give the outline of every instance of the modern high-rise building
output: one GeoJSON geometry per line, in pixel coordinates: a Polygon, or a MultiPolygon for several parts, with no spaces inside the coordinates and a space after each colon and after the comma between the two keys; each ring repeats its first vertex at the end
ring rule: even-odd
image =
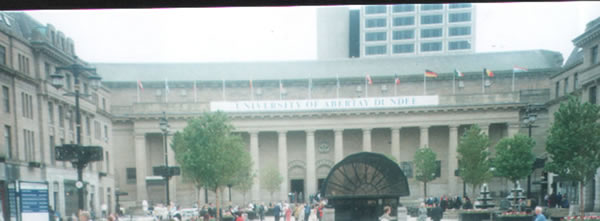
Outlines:
{"type": "Polygon", "coordinates": [[[318,59],[330,59],[348,57],[368,57],[426,55],[466,53],[474,53],[475,37],[475,6],[470,3],[457,3],[455,4],[408,4],[386,5],[374,5],[362,6],[358,11],[342,7],[320,8],[317,12],[317,25],[318,59]],[[345,44],[348,47],[340,47],[345,44]]]}

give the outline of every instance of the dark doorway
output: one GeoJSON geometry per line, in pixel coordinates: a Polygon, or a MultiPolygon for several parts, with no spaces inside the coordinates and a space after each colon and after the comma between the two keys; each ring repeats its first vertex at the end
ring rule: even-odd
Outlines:
{"type": "Polygon", "coordinates": [[[322,186],[325,181],[325,179],[318,179],[318,187],[317,185],[318,192],[321,192],[321,190],[323,186],[322,186]]]}
{"type": "Polygon", "coordinates": [[[296,196],[295,198],[297,202],[304,202],[304,179],[292,179],[290,183],[291,187],[291,191],[296,196]]]}

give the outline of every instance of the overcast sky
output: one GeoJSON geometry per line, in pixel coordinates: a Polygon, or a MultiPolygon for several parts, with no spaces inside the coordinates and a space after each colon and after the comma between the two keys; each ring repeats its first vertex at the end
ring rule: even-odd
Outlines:
{"type": "MultiPolygon", "coordinates": [[[[83,59],[90,62],[203,62],[226,61],[305,60],[316,59],[316,7],[274,7],[155,9],[87,10],[27,11],[42,24],[50,23],[74,40],[77,54],[83,59]]],[[[476,4],[476,52],[485,52],[515,50],[544,49],[562,52],[565,61],[573,48],[572,39],[584,32],[586,23],[600,16],[600,2],[553,2],[551,3],[498,3],[476,4]]]]}

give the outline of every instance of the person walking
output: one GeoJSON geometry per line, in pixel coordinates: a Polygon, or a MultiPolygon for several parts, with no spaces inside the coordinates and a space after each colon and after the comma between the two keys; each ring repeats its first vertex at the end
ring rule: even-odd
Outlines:
{"type": "Polygon", "coordinates": [[[391,216],[390,215],[391,211],[391,207],[389,206],[385,206],[384,209],[384,213],[383,215],[379,217],[379,221],[390,221],[397,220],[397,219],[391,216]]]}
{"type": "Polygon", "coordinates": [[[273,211],[274,219],[275,221],[279,221],[281,213],[281,209],[282,209],[280,204],[278,203],[274,206],[273,211]]]}
{"type": "Polygon", "coordinates": [[[427,208],[425,207],[425,203],[421,203],[420,205],[418,218],[416,219],[419,221],[426,221],[427,219],[427,208]]]}
{"type": "Polygon", "coordinates": [[[311,208],[310,204],[304,204],[304,221],[308,221],[310,217],[311,213],[311,208]]]}
{"type": "Polygon", "coordinates": [[[291,221],[292,210],[291,209],[288,203],[287,205],[286,203],[285,207],[285,211],[284,209],[285,215],[285,220],[287,221],[291,221]]]}
{"type": "Polygon", "coordinates": [[[542,214],[542,207],[537,206],[535,209],[536,216],[534,221],[547,221],[546,217],[542,214]]]}

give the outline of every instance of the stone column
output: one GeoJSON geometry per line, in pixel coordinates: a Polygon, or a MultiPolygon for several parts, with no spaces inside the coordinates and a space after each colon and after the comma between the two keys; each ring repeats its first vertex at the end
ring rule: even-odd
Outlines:
{"type": "Polygon", "coordinates": [[[281,199],[279,200],[286,200],[288,196],[287,194],[288,192],[288,178],[287,173],[288,175],[287,162],[287,131],[278,131],[278,157],[279,171],[283,179],[283,183],[280,185],[280,189],[281,199]]]}
{"type": "Polygon", "coordinates": [[[371,128],[364,128],[362,129],[363,133],[363,151],[366,152],[370,152],[372,151],[371,144],[371,128]]]}
{"type": "Polygon", "coordinates": [[[507,133],[508,137],[512,137],[518,133],[520,128],[520,125],[517,123],[508,123],[507,126],[507,133]]]}
{"type": "Polygon", "coordinates": [[[594,211],[600,211],[600,168],[598,168],[595,177],[595,192],[594,207],[594,211]]]}
{"type": "Polygon", "coordinates": [[[343,129],[334,129],[335,138],[334,145],[334,155],[335,163],[336,163],[340,162],[343,158],[343,129]]]}
{"type": "Polygon", "coordinates": [[[449,139],[448,162],[448,181],[449,187],[448,185],[449,190],[448,190],[451,195],[458,195],[457,182],[458,178],[454,175],[454,171],[459,168],[458,167],[457,151],[458,141],[458,125],[449,125],[449,139]]]}
{"type": "Polygon", "coordinates": [[[428,141],[429,137],[428,136],[428,132],[429,126],[421,126],[420,129],[420,146],[418,147],[422,148],[426,146],[428,146],[428,141]]]}
{"type": "Polygon", "coordinates": [[[251,157],[254,163],[253,164],[252,170],[255,174],[254,181],[252,188],[252,200],[255,201],[260,201],[260,187],[259,176],[260,178],[259,167],[260,163],[258,145],[258,131],[249,131],[250,137],[250,151],[251,157]]]}
{"type": "Polygon", "coordinates": [[[309,194],[315,194],[317,190],[316,187],[317,186],[316,181],[315,148],[315,139],[314,134],[315,130],[306,130],[306,147],[307,145],[306,152],[306,185],[307,187],[305,195],[305,199],[309,199],[309,194]]]}
{"type": "Polygon", "coordinates": [[[392,156],[394,156],[399,163],[400,161],[400,128],[391,128],[391,150],[392,156]]]}
{"type": "Polygon", "coordinates": [[[144,133],[136,133],[134,138],[135,146],[135,151],[136,173],[136,192],[137,200],[136,204],[142,205],[141,204],[143,200],[148,200],[147,188],[146,187],[147,163],[146,158],[147,160],[146,149],[146,138],[144,133]]]}
{"type": "Polygon", "coordinates": [[[482,124],[478,125],[480,126],[482,132],[487,135],[489,136],[489,124],[482,124]]]}
{"type": "MultiPolygon", "coordinates": [[[[167,151],[168,157],[169,167],[178,166],[175,159],[175,155],[174,152],[171,147],[172,137],[173,136],[167,136],[167,151]]],[[[177,183],[176,181],[179,176],[172,176],[169,182],[169,188],[170,200],[173,202],[177,202],[176,193],[177,187],[177,183]]]]}

